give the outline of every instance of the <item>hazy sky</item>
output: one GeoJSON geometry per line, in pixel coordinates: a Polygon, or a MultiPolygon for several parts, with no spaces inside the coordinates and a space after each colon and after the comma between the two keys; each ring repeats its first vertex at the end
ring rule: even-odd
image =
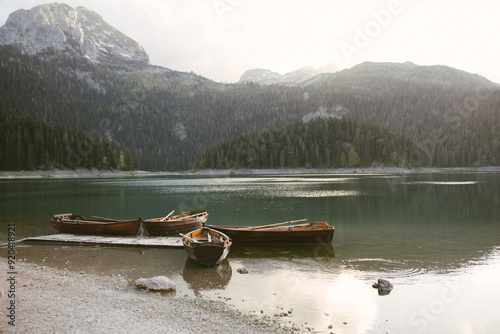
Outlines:
{"type": "MultiPolygon", "coordinates": [[[[237,82],[246,69],[259,68],[270,69],[283,74],[308,65],[318,67],[332,63],[343,69],[365,61],[386,62],[401,62],[410,61],[420,65],[446,65],[481,75],[495,82],[500,82],[500,45],[498,35],[500,31],[500,2],[495,0],[453,1],[421,0],[195,0],[66,0],[71,7],[83,6],[98,13],[110,24],[142,45],[150,57],[151,64],[160,65],[174,70],[191,71],[214,80],[224,82],[237,82]]],[[[29,9],[40,4],[54,1],[34,0],[0,0],[0,27],[4,24],[10,13],[20,8],[29,9]]]]}

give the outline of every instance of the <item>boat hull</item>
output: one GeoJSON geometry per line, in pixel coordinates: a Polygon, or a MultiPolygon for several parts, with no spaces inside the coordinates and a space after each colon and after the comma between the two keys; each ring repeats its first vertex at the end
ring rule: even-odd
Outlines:
{"type": "Polygon", "coordinates": [[[154,219],[144,220],[144,226],[149,235],[167,235],[175,232],[198,228],[204,223],[205,223],[208,217],[208,213],[204,210],[194,210],[187,212],[183,217],[181,213],[181,215],[172,217],[163,221],[160,219],[154,219]]]}
{"type": "Polygon", "coordinates": [[[194,261],[202,265],[207,267],[211,267],[222,262],[227,256],[229,252],[229,248],[227,248],[215,245],[205,245],[207,244],[190,247],[184,247],[189,257],[194,261]]]}
{"type": "Polygon", "coordinates": [[[232,242],[225,234],[205,227],[203,227],[190,233],[183,237],[183,242],[184,248],[190,259],[206,267],[212,267],[222,262],[226,258],[229,253],[232,242]],[[206,238],[207,234],[211,234],[211,239],[206,238]]]}
{"type": "Polygon", "coordinates": [[[52,227],[63,233],[77,234],[96,235],[136,235],[140,227],[141,219],[131,220],[107,221],[92,220],[86,219],[80,216],[75,216],[71,215],[64,218],[57,216],[61,215],[55,215],[51,220],[52,227]]]}
{"type": "Polygon", "coordinates": [[[334,233],[334,228],[329,224],[327,228],[315,229],[309,229],[294,227],[286,227],[258,230],[244,230],[251,227],[244,226],[217,226],[207,225],[211,228],[221,232],[229,236],[233,242],[238,243],[329,243],[332,241],[334,233]]]}

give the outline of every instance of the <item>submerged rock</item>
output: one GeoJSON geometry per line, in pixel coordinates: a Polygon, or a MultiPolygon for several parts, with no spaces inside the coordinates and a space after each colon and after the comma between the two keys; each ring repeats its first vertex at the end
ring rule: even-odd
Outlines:
{"type": "Polygon", "coordinates": [[[378,289],[379,296],[380,295],[387,295],[391,292],[393,288],[393,284],[387,280],[383,279],[378,279],[378,282],[375,283],[371,286],[374,288],[378,289]]]}
{"type": "Polygon", "coordinates": [[[143,278],[135,280],[135,286],[138,288],[143,288],[148,290],[159,291],[175,291],[176,287],[175,283],[168,278],[164,276],[156,276],[151,278],[143,278]]]}

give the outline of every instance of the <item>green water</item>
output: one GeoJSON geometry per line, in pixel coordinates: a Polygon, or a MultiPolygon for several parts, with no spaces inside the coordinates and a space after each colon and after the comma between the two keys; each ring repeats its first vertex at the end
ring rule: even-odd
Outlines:
{"type": "Polygon", "coordinates": [[[322,244],[287,247],[234,245],[226,262],[218,268],[208,270],[191,265],[182,249],[138,249],[36,244],[18,246],[19,257],[42,265],[89,273],[120,274],[131,280],[160,274],[171,277],[178,285],[177,293],[226,301],[247,312],[272,316],[293,309],[292,315],[282,319],[307,331],[307,327],[321,332],[350,333],[497,333],[500,329],[498,311],[500,303],[500,173],[449,173],[445,174],[380,175],[288,175],[209,177],[205,176],[142,178],[138,179],[16,180],[0,180],[0,241],[5,242],[8,224],[16,224],[16,238],[55,233],[49,221],[53,214],[70,212],[87,216],[95,215],[114,218],[161,217],[173,210],[208,209],[208,224],[225,225],[260,225],[305,218],[311,221],[327,221],[337,229],[331,247],[322,244]],[[390,279],[395,289],[387,296],[380,296],[370,285],[379,278],[390,279]],[[235,269],[246,267],[250,273],[242,276],[235,269]]]}

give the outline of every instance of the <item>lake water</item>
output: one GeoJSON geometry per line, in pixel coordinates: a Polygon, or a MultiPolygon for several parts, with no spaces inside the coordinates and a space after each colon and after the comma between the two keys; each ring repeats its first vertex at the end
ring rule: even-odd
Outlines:
{"type": "MultiPolygon", "coordinates": [[[[305,331],[345,333],[499,333],[500,327],[500,173],[442,173],[435,174],[385,175],[288,175],[212,177],[204,176],[173,176],[152,178],[40,180],[0,180],[0,240],[5,243],[8,224],[16,224],[17,238],[55,233],[49,223],[52,214],[71,212],[87,216],[93,215],[116,218],[161,217],[173,210],[208,209],[208,223],[220,225],[261,225],[306,218],[310,221],[327,221],[336,228],[332,245],[270,246],[234,245],[227,261],[216,268],[207,269],[191,263],[182,249],[142,249],[50,244],[18,244],[18,258],[41,265],[88,273],[122,275],[132,282],[137,278],[165,274],[177,283],[177,294],[224,301],[247,313],[272,316],[291,311],[291,315],[280,319],[305,331]],[[395,287],[389,295],[381,296],[371,286],[379,278],[389,279],[395,287]],[[246,267],[250,273],[243,275],[235,270],[246,267]]],[[[0,256],[7,257],[6,248],[0,248],[0,256]]]]}

